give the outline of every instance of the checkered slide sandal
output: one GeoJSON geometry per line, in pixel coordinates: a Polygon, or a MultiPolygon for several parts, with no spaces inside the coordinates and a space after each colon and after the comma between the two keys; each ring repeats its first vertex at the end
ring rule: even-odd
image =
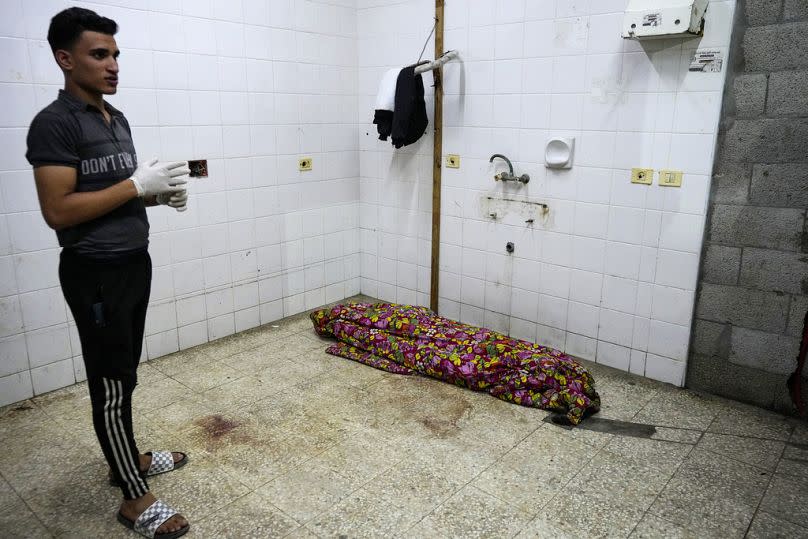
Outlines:
{"type": "MultiPolygon", "coordinates": [[[[141,472],[141,477],[148,477],[168,472],[183,467],[188,461],[188,457],[185,453],[179,452],[183,457],[178,461],[174,463],[173,454],[169,451],[153,451],[144,454],[153,456],[149,468],[146,472],[141,472]]],[[[109,480],[110,485],[115,486],[120,486],[110,471],[109,480]]]]}
{"type": "Polygon", "coordinates": [[[118,512],[117,517],[118,521],[128,528],[147,538],[170,539],[174,539],[186,534],[191,525],[187,525],[180,529],[174,532],[157,534],[156,532],[159,527],[178,512],[160,500],[157,500],[149,507],[134,521],[129,519],[118,512]]]}

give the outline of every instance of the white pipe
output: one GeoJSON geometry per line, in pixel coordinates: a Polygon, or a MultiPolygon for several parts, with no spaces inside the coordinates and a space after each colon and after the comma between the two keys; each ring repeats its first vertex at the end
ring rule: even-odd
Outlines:
{"type": "Polygon", "coordinates": [[[421,74],[433,70],[438,69],[451,60],[455,59],[458,55],[457,51],[452,50],[445,53],[439,58],[435,60],[425,64],[416,67],[414,71],[415,74],[421,74]]]}

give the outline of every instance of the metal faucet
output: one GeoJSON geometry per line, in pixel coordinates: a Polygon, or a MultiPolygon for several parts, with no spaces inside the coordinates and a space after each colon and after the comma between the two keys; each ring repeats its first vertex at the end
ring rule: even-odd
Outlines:
{"type": "Polygon", "coordinates": [[[512,163],[507,157],[501,154],[493,154],[489,160],[491,164],[495,158],[501,158],[508,164],[509,170],[508,172],[503,172],[499,173],[494,176],[495,181],[518,181],[524,184],[528,183],[530,178],[528,174],[523,174],[520,176],[515,176],[512,163]]]}

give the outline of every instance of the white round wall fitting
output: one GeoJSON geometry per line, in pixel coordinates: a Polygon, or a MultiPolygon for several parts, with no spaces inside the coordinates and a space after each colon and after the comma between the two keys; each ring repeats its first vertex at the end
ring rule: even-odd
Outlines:
{"type": "Polygon", "coordinates": [[[574,148],[574,137],[555,137],[548,140],[545,150],[545,165],[549,168],[571,168],[572,164],[574,148]]]}

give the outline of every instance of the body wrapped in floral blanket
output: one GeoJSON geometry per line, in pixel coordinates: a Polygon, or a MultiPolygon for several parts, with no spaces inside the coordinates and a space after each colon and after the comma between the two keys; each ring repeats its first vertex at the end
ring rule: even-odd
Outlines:
{"type": "Polygon", "coordinates": [[[376,304],[352,303],[315,311],[310,316],[317,334],[335,338],[339,341],[327,349],[328,353],[347,358],[390,372],[402,374],[423,374],[478,391],[485,391],[501,399],[523,405],[564,413],[571,424],[578,424],[585,416],[599,411],[600,399],[595,389],[593,378],[581,364],[559,351],[522,340],[514,339],[493,331],[464,324],[441,317],[424,307],[382,303],[376,304]]]}

